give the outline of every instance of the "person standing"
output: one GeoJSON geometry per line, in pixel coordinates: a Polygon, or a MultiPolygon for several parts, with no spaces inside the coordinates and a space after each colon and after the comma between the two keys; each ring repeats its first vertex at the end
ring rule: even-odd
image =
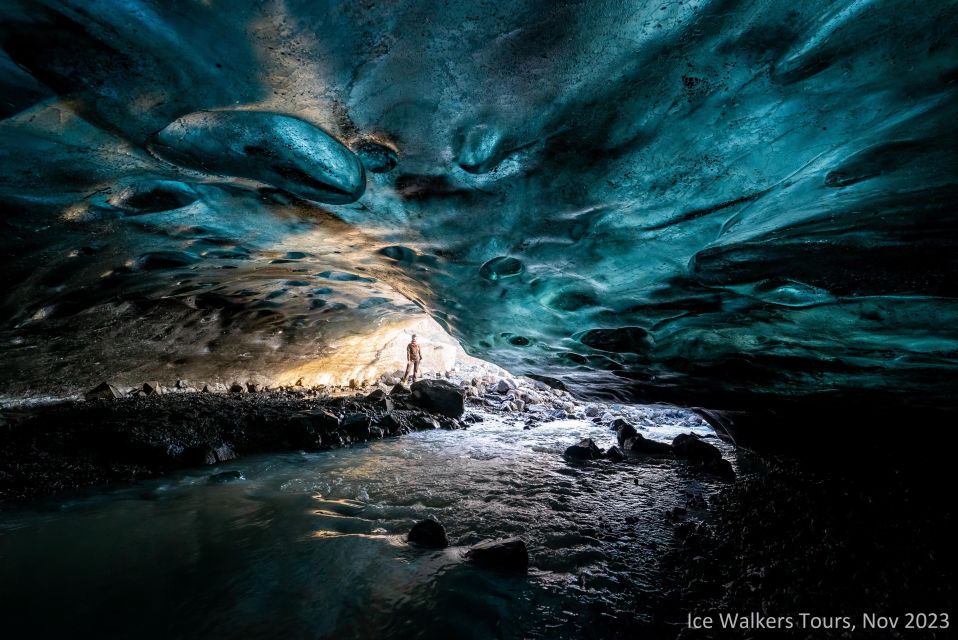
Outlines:
{"type": "Polygon", "coordinates": [[[405,383],[410,373],[412,369],[412,382],[414,383],[418,376],[419,366],[422,358],[419,344],[417,342],[416,335],[413,333],[411,340],[406,349],[407,359],[407,364],[405,372],[400,382],[405,383]]]}

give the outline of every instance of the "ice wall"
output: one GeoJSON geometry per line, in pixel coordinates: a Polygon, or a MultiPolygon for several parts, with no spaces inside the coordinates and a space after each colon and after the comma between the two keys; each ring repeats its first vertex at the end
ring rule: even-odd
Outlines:
{"type": "Polygon", "coordinates": [[[854,398],[866,403],[955,406],[958,344],[956,183],[958,12],[953,2],[872,1],[494,2],[135,2],[78,0],[74,2],[4,2],[0,29],[2,262],[7,284],[2,302],[3,386],[13,390],[86,383],[96,371],[156,369],[180,376],[238,366],[268,371],[384,322],[426,311],[462,341],[467,351],[518,372],[555,377],[581,393],[661,399],[728,409],[769,406],[791,398],[854,398]]]}

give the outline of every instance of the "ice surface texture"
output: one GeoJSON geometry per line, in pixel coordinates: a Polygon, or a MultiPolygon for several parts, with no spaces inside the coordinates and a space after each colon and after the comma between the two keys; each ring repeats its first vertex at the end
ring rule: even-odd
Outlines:
{"type": "Polygon", "coordinates": [[[958,357],[958,181],[958,11],[946,1],[672,2],[313,2],[188,3],[78,0],[71,2],[4,2],[0,29],[2,258],[7,284],[2,302],[3,388],[14,391],[57,384],[86,387],[97,371],[155,369],[181,376],[237,365],[267,373],[385,320],[426,311],[462,340],[468,351],[519,372],[560,378],[579,392],[660,399],[730,409],[826,394],[916,405],[955,404],[958,357]]]}

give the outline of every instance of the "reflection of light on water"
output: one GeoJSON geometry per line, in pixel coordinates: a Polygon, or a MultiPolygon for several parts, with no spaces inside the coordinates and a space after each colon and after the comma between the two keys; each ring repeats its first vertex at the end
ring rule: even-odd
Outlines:
{"type": "Polygon", "coordinates": [[[350,537],[355,538],[362,538],[374,540],[387,540],[391,538],[397,538],[397,536],[381,535],[376,534],[346,533],[328,530],[320,530],[312,532],[311,536],[313,538],[346,538],[350,537]]]}

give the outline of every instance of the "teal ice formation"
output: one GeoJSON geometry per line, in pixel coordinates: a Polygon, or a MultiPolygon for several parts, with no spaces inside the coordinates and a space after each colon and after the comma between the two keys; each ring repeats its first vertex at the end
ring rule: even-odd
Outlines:
{"type": "Polygon", "coordinates": [[[322,2],[299,0],[220,3],[117,0],[5,1],[0,8],[0,188],[4,290],[0,304],[1,388],[9,394],[77,389],[103,370],[207,372],[229,367],[275,370],[343,335],[421,311],[441,322],[473,355],[563,384],[582,395],[665,401],[786,421],[834,407],[869,411],[874,419],[909,411],[954,409],[958,395],[958,12],[952,2],[903,0],[715,1],[322,2]]]}

